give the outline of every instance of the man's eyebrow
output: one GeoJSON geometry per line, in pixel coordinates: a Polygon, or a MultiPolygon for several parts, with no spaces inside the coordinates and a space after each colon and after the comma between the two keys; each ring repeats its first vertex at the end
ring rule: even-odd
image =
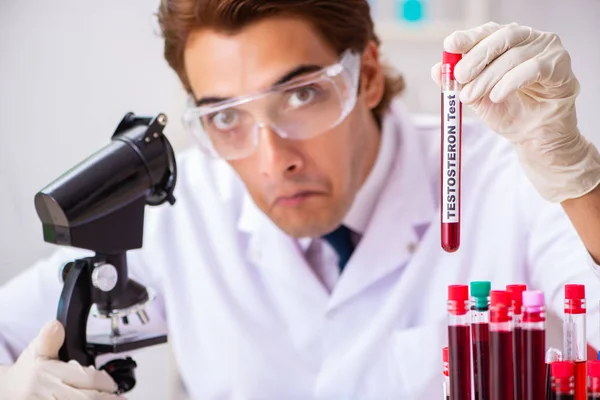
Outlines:
{"type": "MultiPolygon", "coordinates": [[[[323,66],[315,65],[301,65],[288,72],[275,82],[272,86],[280,85],[288,82],[300,76],[315,72],[323,69],[323,66]]],[[[218,103],[231,99],[226,97],[211,96],[207,96],[196,100],[196,106],[200,107],[200,106],[218,103]]]]}

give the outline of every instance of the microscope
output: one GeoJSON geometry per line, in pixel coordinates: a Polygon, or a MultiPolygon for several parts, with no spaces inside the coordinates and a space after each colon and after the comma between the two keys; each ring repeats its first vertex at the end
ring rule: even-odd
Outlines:
{"type": "MultiPolygon", "coordinates": [[[[110,143],[81,162],[36,194],[34,200],[36,211],[42,223],[44,240],[49,243],[89,250],[96,255],[66,263],[60,272],[63,287],[57,308],[57,318],[65,328],[65,341],[59,352],[60,361],[75,360],[84,366],[95,365],[98,355],[121,353],[168,342],[165,334],[134,333],[121,334],[120,323],[129,324],[129,318],[135,313],[143,325],[149,321],[144,307],[154,299],[154,291],[128,277],[126,251],[142,248],[145,205],[157,206],[167,202],[172,205],[176,202],[173,195],[177,174],[175,156],[170,143],[163,133],[168,119],[163,113],[151,118],[128,113],[117,126],[110,143]],[[104,335],[88,335],[87,324],[89,315],[110,320],[111,331],[104,335]]],[[[100,368],[110,374],[117,384],[119,393],[127,392],[136,385],[134,369],[138,366],[131,357],[112,359],[100,368]]]]}

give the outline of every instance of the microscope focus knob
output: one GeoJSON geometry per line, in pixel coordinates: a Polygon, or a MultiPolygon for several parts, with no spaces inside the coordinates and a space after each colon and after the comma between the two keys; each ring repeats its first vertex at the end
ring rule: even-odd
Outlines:
{"type": "Polygon", "coordinates": [[[92,272],[92,284],[98,289],[104,292],[108,292],[112,290],[116,285],[118,281],[118,276],[117,269],[113,265],[109,264],[100,264],[95,267],[92,272]]]}

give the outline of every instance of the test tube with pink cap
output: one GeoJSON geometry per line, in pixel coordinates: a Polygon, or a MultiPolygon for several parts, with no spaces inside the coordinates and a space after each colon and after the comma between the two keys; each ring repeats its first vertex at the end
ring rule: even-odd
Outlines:
{"type": "Polygon", "coordinates": [[[524,360],[524,367],[523,371],[524,375],[523,383],[525,387],[524,400],[539,400],[545,398],[545,324],[546,320],[545,311],[545,300],[543,292],[531,290],[523,292],[523,308],[522,343],[523,347],[522,352],[524,360]]]}

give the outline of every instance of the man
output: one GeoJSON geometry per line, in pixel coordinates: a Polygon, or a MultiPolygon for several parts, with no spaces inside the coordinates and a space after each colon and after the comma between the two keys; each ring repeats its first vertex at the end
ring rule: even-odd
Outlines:
{"type": "MultiPolygon", "coordinates": [[[[383,68],[366,0],[299,0],[282,2],[263,0],[164,0],[159,12],[167,60],[180,77],[195,103],[185,115],[185,122],[198,140],[198,147],[180,155],[177,206],[148,210],[144,249],[128,254],[132,277],[159,291],[153,320],[165,322],[182,377],[193,399],[433,399],[440,395],[440,348],[446,344],[446,286],[478,279],[491,280],[495,289],[517,281],[546,292],[548,308],[561,312],[563,284],[571,282],[586,283],[593,316],[600,297],[592,260],[600,260],[600,237],[594,234],[600,226],[600,156],[578,131],[574,103],[578,88],[568,57],[557,36],[518,25],[489,24],[450,35],[443,44],[446,51],[464,54],[454,73],[464,87],[461,97],[495,133],[476,125],[465,125],[463,148],[463,235],[460,251],[450,255],[440,248],[439,207],[439,126],[412,122],[394,98],[403,84],[383,68]]],[[[43,323],[54,318],[60,286],[56,279],[56,266],[81,254],[63,249],[2,288],[0,300],[4,305],[30,292],[27,304],[0,311],[0,386],[9,399],[110,398],[115,387],[105,374],[54,360],[65,333],[53,322],[36,335],[43,323]]],[[[598,346],[597,323],[590,323],[589,342],[598,346]]],[[[433,79],[439,80],[439,65],[433,67],[433,79]]]]}

